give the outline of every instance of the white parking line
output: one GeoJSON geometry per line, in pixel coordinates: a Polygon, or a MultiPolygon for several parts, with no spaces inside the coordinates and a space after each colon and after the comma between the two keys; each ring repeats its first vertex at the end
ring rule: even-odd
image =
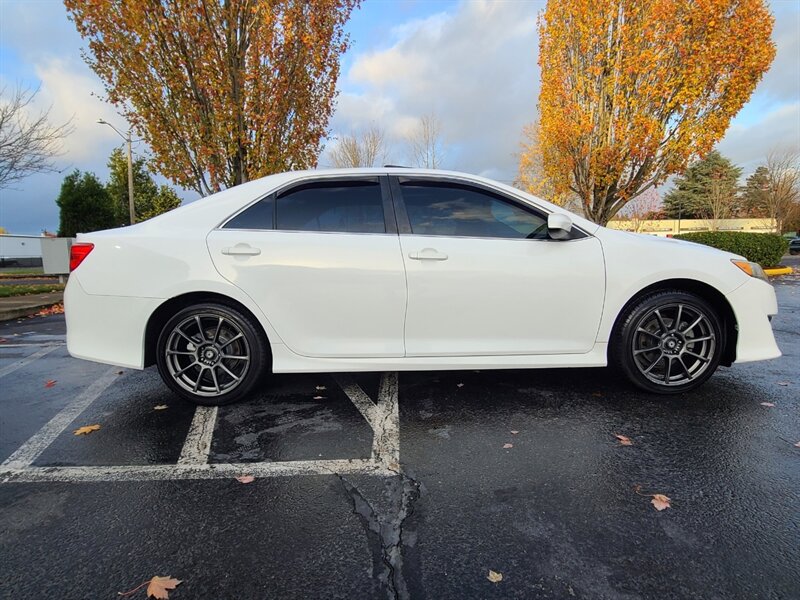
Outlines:
{"type": "Polygon", "coordinates": [[[228,479],[246,474],[259,478],[282,476],[349,474],[390,476],[397,474],[370,459],[353,459],[347,460],[300,461],[213,464],[197,465],[150,465],[51,467],[41,467],[14,469],[0,469],[0,479],[3,483],[16,482],[105,482],[228,479]]]}
{"type": "Polygon", "coordinates": [[[212,438],[217,416],[218,407],[198,406],[195,413],[191,424],[178,461],[178,465],[202,465],[207,463],[211,447],[212,438]]]}
{"type": "Polygon", "coordinates": [[[7,469],[24,469],[32,464],[36,459],[69,425],[83,411],[107,388],[118,378],[117,367],[112,367],[97,379],[72,402],[63,409],[7,459],[0,466],[0,471],[7,469]]]}
{"type": "Polygon", "coordinates": [[[117,378],[115,366],[104,374],[5,461],[0,467],[0,482],[94,482],[151,481],[205,479],[225,479],[247,474],[259,478],[280,476],[348,474],[387,476],[397,475],[399,468],[399,434],[398,373],[385,373],[381,378],[377,403],[373,403],[358,385],[346,379],[340,384],[374,431],[372,451],[370,459],[348,459],[212,464],[207,464],[217,413],[217,407],[197,407],[177,464],[147,465],[40,467],[31,466],[37,457],[65,430],[67,426],[117,378]]]}
{"type": "Polygon", "coordinates": [[[51,346],[46,346],[28,356],[23,358],[0,369],[0,377],[7,375],[31,363],[60,347],[60,345],[55,345],[51,346]]]}

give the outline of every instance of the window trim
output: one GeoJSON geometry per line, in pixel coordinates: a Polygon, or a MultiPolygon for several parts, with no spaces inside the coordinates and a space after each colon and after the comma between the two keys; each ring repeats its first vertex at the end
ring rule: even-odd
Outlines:
{"type": "Polygon", "coordinates": [[[402,191],[401,183],[442,184],[470,188],[497,198],[530,213],[546,218],[552,213],[541,207],[531,205],[492,187],[481,183],[452,177],[442,176],[409,175],[399,176],[395,175],[389,176],[389,184],[395,208],[398,230],[401,235],[411,235],[435,238],[452,238],[497,240],[527,242],[560,242],[578,241],[592,236],[574,224],[569,238],[565,240],[555,240],[549,237],[541,238],[515,238],[484,236],[459,236],[432,234],[413,233],[408,216],[402,191]]]}
{"type": "Polygon", "coordinates": [[[398,231],[397,220],[389,186],[388,177],[384,175],[343,175],[338,176],[314,177],[292,181],[280,186],[269,193],[261,196],[246,205],[225,219],[216,229],[232,231],[271,231],[285,233],[303,233],[351,235],[397,235],[398,231]],[[277,202],[280,196],[290,193],[293,189],[313,185],[323,185],[327,183],[349,182],[352,181],[365,181],[379,184],[384,218],[385,232],[355,232],[304,230],[289,230],[277,228],[277,202]],[[267,229],[227,229],[228,223],[261,201],[272,198],[273,218],[272,228],[267,229]]]}

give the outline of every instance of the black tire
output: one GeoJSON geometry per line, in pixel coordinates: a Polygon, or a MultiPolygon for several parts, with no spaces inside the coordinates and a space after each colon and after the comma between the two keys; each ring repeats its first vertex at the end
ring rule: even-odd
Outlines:
{"type": "Polygon", "coordinates": [[[719,365],[725,344],[725,332],[720,317],[709,303],[695,294],[677,290],[656,291],[638,299],[625,309],[618,322],[611,340],[611,356],[616,365],[634,385],[646,391],[661,394],[677,394],[697,388],[711,377],[719,365]]]}
{"type": "Polygon", "coordinates": [[[167,321],[159,335],[156,353],[159,373],[167,386],[182,398],[199,405],[212,406],[231,404],[248,395],[269,370],[270,351],[266,337],[257,322],[232,306],[215,303],[203,303],[184,308],[167,321]]]}

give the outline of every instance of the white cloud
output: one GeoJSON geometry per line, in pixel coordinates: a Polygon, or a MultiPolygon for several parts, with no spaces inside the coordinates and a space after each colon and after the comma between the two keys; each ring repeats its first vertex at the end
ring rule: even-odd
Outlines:
{"type": "MultiPolygon", "coordinates": [[[[408,23],[394,30],[395,42],[387,48],[365,52],[356,56],[341,85],[346,91],[341,94],[332,124],[333,134],[362,129],[372,123],[379,123],[392,137],[401,138],[413,128],[421,116],[432,113],[438,115],[447,144],[445,166],[489,175],[510,181],[516,171],[516,154],[523,125],[535,118],[538,83],[536,15],[542,4],[522,2],[493,3],[482,1],[462,3],[453,14],[444,13],[408,23]]],[[[391,160],[404,160],[402,149],[396,146],[391,160]]]]}
{"type": "Polygon", "coordinates": [[[718,145],[719,151],[743,168],[744,177],[753,172],[758,165],[763,163],[771,150],[789,148],[800,148],[800,97],[794,103],[781,105],[766,114],[757,122],[744,126],[735,124],[730,127],[722,141],[718,145]]]}

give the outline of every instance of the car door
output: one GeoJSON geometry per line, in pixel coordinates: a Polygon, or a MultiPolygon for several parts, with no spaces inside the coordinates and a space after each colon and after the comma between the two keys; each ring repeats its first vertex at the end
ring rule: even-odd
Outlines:
{"type": "Polygon", "coordinates": [[[512,355],[582,353],[592,350],[600,322],[605,292],[605,267],[599,240],[575,228],[569,240],[555,241],[547,236],[547,214],[524,203],[484,187],[451,180],[402,177],[392,179],[403,258],[406,268],[408,291],[405,334],[406,356],[512,355]]]}
{"type": "Polygon", "coordinates": [[[245,292],[257,302],[285,344],[296,353],[311,357],[391,357],[404,355],[403,326],[406,304],[405,272],[386,177],[358,177],[312,180],[290,186],[255,203],[209,234],[207,241],[212,260],[222,276],[245,292]]]}

